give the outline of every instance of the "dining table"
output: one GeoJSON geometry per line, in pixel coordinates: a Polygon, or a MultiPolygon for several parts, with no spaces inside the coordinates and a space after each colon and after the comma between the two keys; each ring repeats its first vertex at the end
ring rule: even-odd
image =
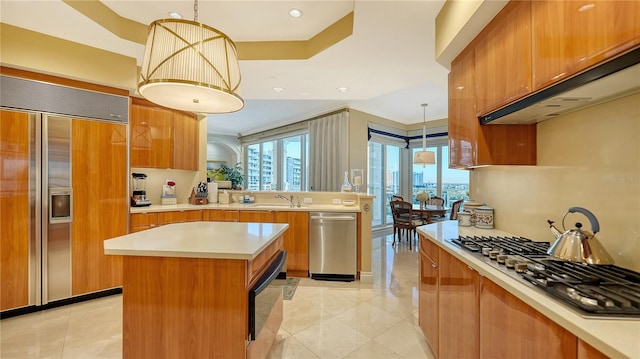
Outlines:
{"type": "Polygon", "coordinates": [[[412,209],[413,213],[420,213],[420,216],[428,223],[432,223],[432,218],[436,216],[444,216],[446,213],[446,209],[444,206],[432,205],[425,205],[421,208],[419,204],[413,204],[412,209]]]}

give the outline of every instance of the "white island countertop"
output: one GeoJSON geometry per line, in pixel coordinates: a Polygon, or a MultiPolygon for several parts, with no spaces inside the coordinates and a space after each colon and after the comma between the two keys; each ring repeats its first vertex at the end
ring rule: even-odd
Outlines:
{"type": "Polygon", "coordinates": [[[149,256],[164,257],[239,259],[251,260],[259,254],[270,244],[282,235],[289,226],[289,224],[256,223],[218,222],[188,222],[165,225],[155,228],[121,236],[104,241],[104,253],[110,255],[149,256]]]}
{"type": "Polygon", "coordinates": [[[587,319],[578,314],[568,306],[550,296],[540,289],[528,283],[518,280],[496,268],[498,264],[464,250],[449,241],[461,235],[514,236],[513,234],[494,229],[480,229],[473,227],[459,227],[456,221],[445,221],[418,227],[418,232],[424,235],[441,248],[468,265],[477,270],[479,274],[489,279],[572,333],[585,342],[612,358],[625,358],[640,359],[640,319],[587,319]]]}

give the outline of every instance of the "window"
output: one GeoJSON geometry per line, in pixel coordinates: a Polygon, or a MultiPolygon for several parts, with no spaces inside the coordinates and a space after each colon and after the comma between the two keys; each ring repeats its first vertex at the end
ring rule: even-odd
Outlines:
{"type": "Polygon", "coordinates": [[[372,214],[372,226],[382,226],[393,223],[389,205],[392,195],[399,194],[400,186],[400,180],[401,148],[397,146],[384,144],[373,142],[369,142],[368,147],[368,160],[369,164],[368,177],[368,193],[374,195],[372,214]]]}
{"type": "MultiPolygon", "coordinates": [[[[419,192],[425,191],[431,196],[443,197],[445,208],[450,208],[453,202],[460,199],[468,199],[469,189],[469,175],[467,170],[448,169],[449,150],[445,144],[440,146],[429,147],[425,150],[435,152],[436,165],[428,165],[424,167],[420,165],[413,165],[412,182],[412,201],[416,204],[415,195],[419,192]]],[[[421,148],[414,148],[411,152],[421,151],[421,148]]]]}
{"type": "Polygon", "coordinates": [[[243,145],[246,166],[245,167],[246,189],[251,190],[272,191],[308,191],[308,134],[302,134],[251,144],[243,145]]]}

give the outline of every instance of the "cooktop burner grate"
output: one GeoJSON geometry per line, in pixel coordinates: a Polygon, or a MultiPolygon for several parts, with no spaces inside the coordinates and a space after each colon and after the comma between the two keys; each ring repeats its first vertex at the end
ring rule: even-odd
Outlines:
{"type": "Polygon", "coordinates": [[[549,242],[537,242],[521,237],[479,236],[461,236],[450,241],[466,250],[497,261],[500,271],[515,273],[515,278],[519,278],[533,284],[547,293],[576,309],[586,317],[636,318],[640,316],[640,273],[612,265],[590,265],[557,259],[548,255],[549,242]]]}

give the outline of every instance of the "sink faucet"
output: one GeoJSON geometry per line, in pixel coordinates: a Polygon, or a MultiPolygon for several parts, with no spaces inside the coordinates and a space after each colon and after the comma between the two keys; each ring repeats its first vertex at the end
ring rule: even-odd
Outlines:
{"type": "Polygon", "coordinates": [[[290,203],[290,207],[293,208],[294,206],[294,202],[293,195],[290,196],[290,198],[285,197],[284,195],[278,194],[274,196],[276,197],[274,198],[278,198],[283,199],[289,202],[290,203]]]}

